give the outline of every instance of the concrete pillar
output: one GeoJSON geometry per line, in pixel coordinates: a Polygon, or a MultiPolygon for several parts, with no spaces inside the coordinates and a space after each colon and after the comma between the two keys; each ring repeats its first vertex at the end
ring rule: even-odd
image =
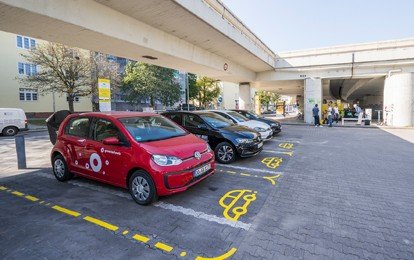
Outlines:
{"type": "Polygon", "coordinates": [[[386,78],[384,86],[384,115],[388,125],[400,127],[410,126],[414,126],[414,84],[413,73],[399,73],[395,74],[391,74],[391,76],[386,78]]]}
{"type": "Polygon", "coordinates": [[[256,114],[261,115],[261,103],[258,95],[255,95],[254,97],[255,103],[254,101],[255,108],[254,110],[256,114]]]}
{"type": "Polygon", "coordinates": [[[251,110],[253,109],[253,100],[251,96],[251,88],[249,83],[240,83],[239,86],[239,107],[240,109],[251,110]]]}
{"type": "Polygon", "coordinates": [[[319,78],[308,78],[305,80],[304,89],[304,121],[307,123],[312,124],[314,120],[313,119],[312,110],[315,104],[318,104],[320,110],[320,114],[319,114],[321,117],[321,112],[322,90],[322,80],[319,78]]]}

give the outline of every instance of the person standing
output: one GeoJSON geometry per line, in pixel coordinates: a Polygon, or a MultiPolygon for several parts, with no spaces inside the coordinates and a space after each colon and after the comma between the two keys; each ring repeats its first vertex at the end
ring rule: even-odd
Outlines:
{"type": "Polygon", "coordinates": [[[327,119],[329,127],[332,127],[333,117],[333,109],[329,103],[327,113],[327,119]]]}
{"type": "Polygon", "coordinates": [[[318,127],[323,127],[320,124],[319,111],[318,104],[315,104],[314,108],[312,109],[314,120],[315,127],[320,126],[318,127]]]}
{"type": "Polygon", "coordinates": [[[339,118],[339,109],[336,103],[335,102],[334,111],[334,116],[336,123],[337,124],[338,124],[339,118]]]}
{"type": "Polygon", "coordinates": [[[363,115],[362,110],[357,104],[354,104],[355,111],[358,117],[358,119],[357,124],[361,125],[362,123],[362,119],[363,115]]]}

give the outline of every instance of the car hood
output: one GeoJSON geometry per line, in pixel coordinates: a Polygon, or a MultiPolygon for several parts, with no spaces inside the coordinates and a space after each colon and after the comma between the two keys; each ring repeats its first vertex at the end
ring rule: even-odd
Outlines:
{"type": "Polygon", "coordinates": [[[148,151],[150,154],[167,155],[175,156],[181,159],[192,157],[196,151],[201,152],[199,153],[206,151],[207,146],[205,141],[199,138],[192,134],[188,134],[186,135],[163,140],[155,141],[140,143],[140,146],[148,151]]]}
{"type": "Polygon", "coordinates": [[[225,128],[222,128],[220,129],[222,133],[226,134],[232,134],[236,133],[240,135],[242,136],[240,137],[252,138],[254,139],[260,135],[254,130],[245,126],[237,125],[233,125],[225,128]]]}
{"type": "Polygon", "coordinates": [[[270,125],[271,124],[276,123],[274,124],[280,125],[280,122],[277,121],[272,119],[264,118],[261,118],[257,119],[257,120],[265,123],[270,125]]]}
{"type": "Polygon", "coordinates": [[[238,124],[246,126],[253,129],[256,127],[260,127],[266,129],[270,128],[269,127],[269,125],[265,123],[255,120],[248,120],[250,121],[240,122],[238,124]]]}

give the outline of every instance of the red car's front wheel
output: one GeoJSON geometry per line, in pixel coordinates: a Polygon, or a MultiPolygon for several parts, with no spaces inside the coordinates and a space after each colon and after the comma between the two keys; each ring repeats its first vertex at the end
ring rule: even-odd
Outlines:
{"type": "Polygon", "coordinates": [[[131,176],[129,180],[129,191],[132,197],[138,204],[143,205],[147,205],[151,203],[157,199],[157,194],[155,186],[153,181],[150,175],[144,171],[139,170],[134,172],[131,176]]]}

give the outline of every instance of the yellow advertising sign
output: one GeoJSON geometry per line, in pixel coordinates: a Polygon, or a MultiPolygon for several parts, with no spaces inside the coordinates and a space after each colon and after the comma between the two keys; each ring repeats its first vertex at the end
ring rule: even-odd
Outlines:
{"type": "Polygon", "coordinates": [[[99,103],[99,107],[100,111],[111,111],[111,99],[110,84],[110,80],[108,79],[99,78],[98,81],[98,91],[99,103]]]}

